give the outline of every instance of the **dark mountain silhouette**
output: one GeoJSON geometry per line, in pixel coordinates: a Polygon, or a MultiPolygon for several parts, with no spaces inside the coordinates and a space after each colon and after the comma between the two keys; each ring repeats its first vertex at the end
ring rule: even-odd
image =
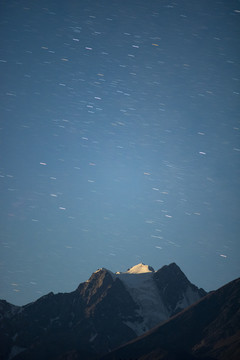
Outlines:
{"type": "Polygon", "coordinates": [[[106,269],[100,269],[93,273],[89,280],[83,283],[73,292],[56,294],[50,293],[34,302],[21,307],[11,305],[4,300],[0,301],[0,359],[5,360],[72,359],[94,359],[133,339],[142,334],[206,295],[204,289],[199,289],[189,281],[177,265],[173,263],[160,269],[155,272],[150,266],[139,264],[130,269],[125,273],[113,273],[106,269]]]}

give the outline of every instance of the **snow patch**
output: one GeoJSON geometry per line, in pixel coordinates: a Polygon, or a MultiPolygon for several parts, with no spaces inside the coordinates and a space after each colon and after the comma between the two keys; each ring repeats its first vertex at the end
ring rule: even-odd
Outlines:
{"type": "Polygon", "coordinates": [[[16,333],[12,338],[13,342],[14,341],[17,339],[18,335],[18,333],[16,333]]]}
{"type": "Polygon", "coordinates": [[[93,334],[92,334],[89,340],[89,342],[93,342],[98,335],[97,333],[93,334]]]}
{"type": "Polygon", "coordinates": [[[26,348],[24,348],[17,346],[13,346],[10,353],[8,360],[11,360],[12,359],[17,355],[22,352],[26,350],[26,348]]]}
{"type": "Polygon", "coordinates": [[[54,318],[51,318],[50,321],[51,325],[53,322],[59,321],[60,317],[58,316],[54,318]]]}
{"type": "Polygon", "coordinates": [[[175,310],[179,308],[183,309],[198,301],[200,298],[199,293],[195,291],[189,286],[188,287],[183,295],[183,297],[177,304],[175,310]]]}

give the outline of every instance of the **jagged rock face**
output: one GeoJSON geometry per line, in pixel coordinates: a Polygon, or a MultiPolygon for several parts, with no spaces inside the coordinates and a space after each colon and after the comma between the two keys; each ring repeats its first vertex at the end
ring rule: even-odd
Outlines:
{"type": "Polygon", "coordinates": [[[198,300],[207,294],[203,289],[198,289],[195,285],[191,284],[187,278],[178,266],[174,262],[168,266],[163,267],[154,274],[154,279],[156,283],[161,297],[171,316],[175,314],[198,300]]]}
{"type": "Polygon", "coordinates": [[[135,312],[138,307],[129,294],[119,279],[114,279],[106,269],[103,269],[98,272],[93,274],[89,281],[85,283],[78,288],[80,295],[85,302],[85,315],[91,324],[91,335],[90,337],[94,350],[98,352],[103,352],[107,349],[111,349],[135,337],[135,333],[125,324],[125,321],[130,321],[134,318],[138,318],[135,312]]]}
{"type": "Polygon", "coordinates": [[[19,309],[21,307],[13,305],[4,300],[0,300],[0,320],[5,318],[9,318],[13,316],[19,309]]]}
{"type": "Polygon", "coordinates": [[[183,307],[193,300],[200,298],[205,292],[192,285],[178,267],[174,264],[164,267],[156,272],[152,268],[143,264],[139,264],[124,273],[113,274],[110,270],[101,269],[92,274],[89,280],[81,284],[74,292],[56,294],[50,293],[34,302],[22,307],[16,307],[4,301],[0,301],[0,314],[2,318],[0,324],[0,342],[5,345],[0,346],[0,357],[4,360],[13,360],[64,359],[64,353],[74,357],[75,350],[81,359],[91,359],[97,354],[103,354],[141,334],[160,322],[168,318],[179,308],[183,307]]]}
{"type": "Polygon", "coordinates": [[[56,355],[60,347],[55,344],[61,342],[61,351],[65,352],[72,348],[83,348],[88,358],[93,353],[104,353],[108,349],[112,349],[120,344],[132,339],[137,335],[121,320],[124,319],[131,319],[132,315],[137,306],[132,299],[122,284],[118,279],[113,279],[107,270],[102,270],[92,276],[89,281],[80,285],[76,291],[69,294],[59,294],[55,295],[51,293],[41,298],[35,302],[21,308],[15,316],[9,321],[5,323],[5,329],[7,329],[15,340],[14,343],[15,349],[21,351],[15,359],[51,359],[54,346],[56,347],[56,355]],[[25,349],[32,347],[30,351],[25,349]]]}

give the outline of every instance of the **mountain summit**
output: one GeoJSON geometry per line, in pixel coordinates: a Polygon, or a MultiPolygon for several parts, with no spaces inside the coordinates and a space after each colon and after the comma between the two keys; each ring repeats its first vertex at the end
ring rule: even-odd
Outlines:
{"type": "Polygon", "coordinates": [[[28,360],[53,359],[57,360],[72,359],[66,355],[74,350],[79,358],[88,360],[106,353],[146,332],[206,295],[205,291],[198,288],[190,282],[178,266],[174,263],[163,267],[156,272],[152,267],[140,263],[124,272],[114,273],[104,268],[100,269],[93,273],[89,280],[80,284],[76,290],[70,293],[48,294],[34,302],[21,307],[17,307],[0,300],[0,358],[4,360],[28,360]]]}
{"type": "Polygon", "coordinates": [[[146,265],[142,263],[140,263],[127,270],[127,273],[132,274],[139,274],[151,272],[154,272],[154,269],[150,266],[146,265]]]}
{"type": "Polygon", "coordinates": [[[155,272],[153,268],[147,265],[141,263],[130,268],[127,272],[112,274],[113,278],[119,278],[137,306],[135,313],[138,316],[125,323],[139,336],[156,325],[166,320],[170,317],[198,300],[207,293],[203,289],[198,289],[195,285],[191,284],[179,267],[174,263],[163,267],[155,272]]]}

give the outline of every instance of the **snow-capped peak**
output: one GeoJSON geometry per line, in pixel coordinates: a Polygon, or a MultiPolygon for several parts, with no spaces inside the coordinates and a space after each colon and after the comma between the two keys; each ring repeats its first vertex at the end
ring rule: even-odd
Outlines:
{"type": "Polygon", "coordinates": [[[151,266],[143,264],[144,263],[140,263],[136,265],[127,270],[126,274],[127,273],[132,274],[140,274],[144,273],[155,272],[153,268],[151,266]]]}
{"type": "Polygon", "coordinates": [[[153,277],[155,273],[154,269],[151,267],[142,263],[140,263],[127,270],[126,272],[113,274],[114,276],[121,280],[125,286],[134,301],[138,306],[136,313],[142,320],[130,321],[128,320],[124,322],[138,335],[141,335],[146,331],[150,329],[158,323],[162,322],[169,318],[169,313],[161,298],[160,294],[153,277]]]}

